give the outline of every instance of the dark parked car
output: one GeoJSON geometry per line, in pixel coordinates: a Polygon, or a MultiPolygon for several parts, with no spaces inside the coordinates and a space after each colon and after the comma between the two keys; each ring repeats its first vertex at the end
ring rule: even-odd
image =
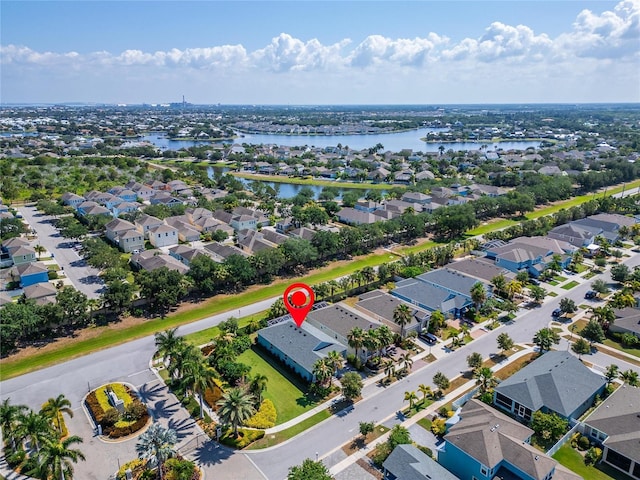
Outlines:
{"type": "Polygon", "coordinates": [[[592,299],[597,297],[597,292],[593,291],[594,290],[590,290],[585,293],[585,299],[592,299]]]}
{"type": "Polygon", "coordinates": [[[420,337],[424,339],[427,343],[431,344],[435,344],[437,341],[437,337],[434,335],[430,333],[426,332],[422,333],[420,333],[420,337]]]}
{"type": "Polygon", "coordinates": [[[552,316],[556,318],[561,316],[563,312],[562,311],[559,307],[552,312],[552,316]]]}

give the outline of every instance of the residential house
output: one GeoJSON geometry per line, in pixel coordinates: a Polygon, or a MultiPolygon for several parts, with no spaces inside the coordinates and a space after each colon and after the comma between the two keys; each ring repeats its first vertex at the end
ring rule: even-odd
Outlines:
{"type": "Polygon", "coordinates": [[[130,188],[135,192],[136,196],[144,201],[148,201],[155,195],[156,191],[152,188],[148,186],[140,184],[136,184],[130,188]]]}
{"type": "Polygon", "coordinates": [[[556,226],[547,233],[548,237],[564,241],[569,243],[577,247],[587,247],[594,243],[595,238],[600,232],[598,228],[580,226],[572,223],[556,226]]]}
{"type": "Polygon", "coordinates": [[[66,192],[68,193],[63,194],[61,198],[65,206],[66,205],[71,206],[74,208],[76,208],[81,204],[87,200],[85,198],[74,193],[66,192]]]}
{"type": "Polygon", "coordinates": [[[355,304],[355,308],[369,316],[390,327],[393,332],[400,334],[401,328],[394,320],[394,313],[399,305],[408,305],[411,313],[411,322],[404,326],[405,333],[413,331],[418,333],[424,329],[428,329],[430,313],[413,305],[405,303],[394,296],[379,290],[375,290],[359,296],[359,301],[355,304]]]}
{"type": "Polygon", "coordinates": [[[349,207],[345,207],[337,212],[337,216],[340,222],[353,225],[371,224],[379,220],[373,213],[361,211],[354,208],[349,207]]]}
{"type": "Polygon", "coordinates": [[[621,309],[616,309],[614,310],[616,318],[614,322],[609,327],[610,331],[624,334],[629,333],[634,335],[640,339],[640,309],[628,307],[621,309]]]}
{"type": "Polygon", "coordinates": [[[149,230],[158,226],[165,225],[163,221],[155,217],[143,213],[140,217],[135,220],[135,224],[137,229],[143,234],[145,239],[148,239],[149,235],[149,230]]]}
{"type": "Polygon", "coordinates": [[[147,271],[152,271],[160,268],[165,267],[171,270],[175,270],[183,274],[184,274],[188,271],[188,267],[172,256],[165,254],[160,250],[152,249],[136,254],[131,257],[130,262],[135,268],[147,271]]]}
{"type": "Polygon", "coordinates": [[[82,216],[107,215],[111,215],[111,211],[105,207],[99,204],[94,201],[86,201],[77,206],[77,210],[78,214],[82,216]]]}
{"type": "Polygon", "coordinates": [[[200,240],[200,234],[199,230],[189,223],[189,218],[185,215],[181,215],[177,216],[173,216],[165,218],[165,223],[177,229],[178,231],[178,237],[180,241],[185,242],[192,242],[200,240]]]}
{"type": "Polygon", "coordinates": [[[458,477],[451,473],[422,451],[415,446],[410,444],[401,444],[395,448],[383,463],[383,475],[384,480],[423,480],[427,479],[440,480],[458,480],[458,477]]]}
{"type": "Polygon", "coordinates": [[[460,316],[473,304],[470,292],[471,288],[478,282],[483,284],[488,297],[492,296],[492,291],[489,284],[455,270],[446,268],[442,268],[425,273],[413,279],[406,279],[396,283],[396,287],[391,294],[409,303],[430,311],[440,310],[442,313],[460,316]]]}
{"type": "Polygon", "coordinates": [[[425,205],[431,202],[432,198],[431,196],[418,192],[407,192],[402,195],[401,200],[405,202],[423,205],[425,205]]]}
{"type": "Polygon", "coordinates": [[[111,210],[114,217],[118,217],[123,214],[135,212],[139,210],[142,204],[135,202],[123,201],[114,206],[111,210]]]}
{"type": "Polygon", "coordinates": [[[363,212],[367,212],[372,213],[385,207],[381,204],[376,202],[364,200],[359,200],[354,206],[355,209],[363,212]]]}
{"type": "Polygon", "coordinates": [[[620,387],[602,402],[583,422],[585,435],[589,436],[593,441],[602,446],[602,461],[636,479],[640,479],[640,388],[625,385],[620,387]]]}
{"type": "Polygon", "coordinates": [[[131,230],[136,230],[136,226],[130,222],[120,219],[116,218],[111,221],[105,225],[105,235],[112,243],[117,244],[118,242],[118,237],[125,232],[131,230]]]}
{"type": "Polygon", "coordinates": [[[34,262],[36,261],[36,253],[33,247],[29,245],[19,244],[12,244],[7,247],[4,246],[9,244],[9,241],[4,243],[3,247],[11,258],[13,265],[19,265],[34,262]]]}
{"type": "Polygon", "coordinates": [[[287,320],[257,331],[257,343],[303,378],[309,382],[315,382],[314,364],[327,356],[329,352],[335,351],[344,356],[346,351],[345,345],[334,339],[308,323],[304,323],[301,327],[297,327],[292,320],[287,320]]]}
{"type": "Polygon", "coordinates": [[[291,229],[295,228],[295,224],[292,218],[293,217],[287,217],[283,218],[277,222],[275,227],[277,232],[282,234],[286,234],[291,229]]]}
{"type": "Polygon", "coordinates": [[[503,275],[507,280],[511,280],[515,278],[515,273],[495,264],[494,262],[481,258],[465,258],[465,259],[454,261],[446,265],[447,268],[451,270],[455,270],[459,272],[483,282],[490,283],[496,276],[503,275]]]}
{"type": "Polygon", "coordinates": [[[534,412],[555,413],[566,419],[576,419],[593,405],[596,396],[602,393],[606,384],[604,377],[593,372],[576,357],[565,351],[549,351],[499,384],[494,390],[494,404],[512,414],[521,421],[530,422],[534,412]]]}
{"type": "Polygon", "coordinates": [[[317,232],[316,231],[306,227],[301,227],[291,230],[289,233],[291,237],[304,239],[310,241],[311,241],[317,232]]]}
{"type": "Polygon", "coordinates": [[[184,204],[183,202],[177,198],[173,197],[170,193],[166,192],[157,192],[154,196],[150,198],[150,203],[153,205],[164,205],[168,207],[171,207],[184,204]]]}
{"type": "Polygon", "coordinates": [[[145,242],[143,234],[134,228],[135,229],[128,230],[122,233],[118,236],[117,241],[119,247],[123,252],[128,253],[144,250],[145,246],[145,242]]]}
{"type": "Polygon", "coordinates": [[[205,250],[197,249],[184,245],[179,245],[169,248],[169,255],[178,260],[189,268],[191,262],[196,256],[201,255],[206,255],[205,250]]]}
{"type": "Polygon", "coordinates": [[[114,187],[107,192],[118,197],[124,201],[127,202],[133,203],[137,201],[138,195],[131,189],[126,188],[122,187],[114,187]]]}
{"type": "Polygon", "coordinates": [[[476,399],[470,399],[462,408],[459,414],[461,420],[450,428],[444,439],[444,448],[438,451],[438,462],[450,472],[462,479],[469,480],[517,479],[522,480],[577,480],[582,478],[560,465],[555,460],[529,444],[534,431],[476,399]]]}
{"type": "Polygon", "coordinates": [[[185,209],[185,213],[190,223],[194,224],[198,219],[211,217],[213,216],[213,212],[205,208],[199,207],[190,207],[185,209]]]}
{"type": "Polygon", "coordinates": [[[56,301],[57,290],[53,284],[46,282],[48,283],[38,283],[25,287],[23,293],[26,299],[34,300],[37,305],[43,305],[57,302],[56,301]]]}
{"type": "Polygon", "coordinates": [[[216,261],[220,263],[224,262],[225,259],[232,255],[240,255],[248,258],[248,254],[236,247],[222,244],[218,242],[212,242],[212,243],[205,245],[204,248],[212,258],[216,261]]]}
{"type": "Polygon", "coordinates": [[[234,230],[231,226],[213,217],[203,216],[196,220],[193,224],[194,227],[199,230],[206,233],[208,232],[212,233],[218,231],[222,231],[226,233],[229,237],[233,236],[234,230]]]}
{"type": "Polygon", "coordinates": [[[253,254],[263,250],[276,248],[278,245],[265,239],[262,233],[255,230],[250,230],[240,230],[237,235],[238,241],[238,246],[248,253],[253,254]]]}
{"type": "Polygon", "coordinates": [[[48,267],[44,264],[40,262],[34,262],[30,263],[25,263],[14,266],[21,287],[25,287],[39,283],[48,282],[48,267]]]}
{"type": "MultiPolygon", "coordinates": [[[[343,345],[348,345],[348,336],[350,331],[355,327],[359,327],[366,331],[379,328],[381,323],[362,313],[360,313],[343,303],[339,303],[311,311],[307,315],[306,323],[315,327],[338,342],[343,345]]],[[[355,353],[355,349],[348,347],[348,353],[355,353]]]]}
{"type": "Polygon", "coordinates": [[[234,215],[231,220],[230,225],[235,229],[233,230],[239,231],[247,229],[256,230],[257,228],[257,220],[255,217],[247,215],[234,215]]]}
{"type": "MultiPolygon", "coordinates": [[[[557,250],[552,240],[548,242],[541,241],[537,242],[533,241],[524,241],[520,240],[507,243],[501,242],[490,242],[484,247],[487,258],[495,260],[497,266],[504,268],[513,272],[525,271],[536,278],[552,261],[557,250]]],[[[560,254],[560,264],[561,268],[566,268],[572,260],[570,254],[560,254]]]]}
{"type": "Polygon", "coordinates": [[[148,241],[156,248],[173,246],[179,243],[178,233],[177,229],[168,225],[164,224],[150,228],[148,232],[148,241]]]}

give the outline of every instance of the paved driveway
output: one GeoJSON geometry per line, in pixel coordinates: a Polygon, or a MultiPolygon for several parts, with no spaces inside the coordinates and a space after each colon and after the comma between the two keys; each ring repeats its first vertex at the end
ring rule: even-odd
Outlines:
{"type": "Polygon", "coordinates": [[[73,241],[60,236],[59,232],[51,223],[53,217],[42,214],[33,206],[25,206],[17,208],[38,236],[37,242],[54,255],[57,262],[76,289],[84,293],[89,298],[98,298],[104,287],[104,284],[98,275],[98,270],[86,264],[85,260],[72,248],[73,241]]]}

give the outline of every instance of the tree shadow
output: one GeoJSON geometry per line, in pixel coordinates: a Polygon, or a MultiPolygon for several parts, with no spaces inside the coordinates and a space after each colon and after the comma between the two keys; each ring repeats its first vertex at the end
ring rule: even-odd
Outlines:
{"type": "Polygon", "coordinates": [[[233,455],[234,451],[206,438],[205,437],[202,444],[195,449],[191,455],[198,464],[205,466],[211,466],[219,464],[228,459],[233,455]]]}

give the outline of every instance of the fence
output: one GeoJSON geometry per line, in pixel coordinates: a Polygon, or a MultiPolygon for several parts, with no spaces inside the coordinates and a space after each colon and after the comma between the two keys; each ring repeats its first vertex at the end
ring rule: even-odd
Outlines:
{"type": "Polygon", "coordinates": [[[456,410],[461,407],[479,391],[479,387],[476,387],[470,391],[459,398],[453,402],[452,401],[452,406],[454,410],[456,410]]]}
{"type": "Polygon", "coordinates": [[[549,456],[553,456],[571,437],[574,434],[578,431],[583,434],[583,425],[581,422],[571,419],[569,421],[570,424],[574,424],[570,430],[555,444],[545,453],[549,456]]]}

